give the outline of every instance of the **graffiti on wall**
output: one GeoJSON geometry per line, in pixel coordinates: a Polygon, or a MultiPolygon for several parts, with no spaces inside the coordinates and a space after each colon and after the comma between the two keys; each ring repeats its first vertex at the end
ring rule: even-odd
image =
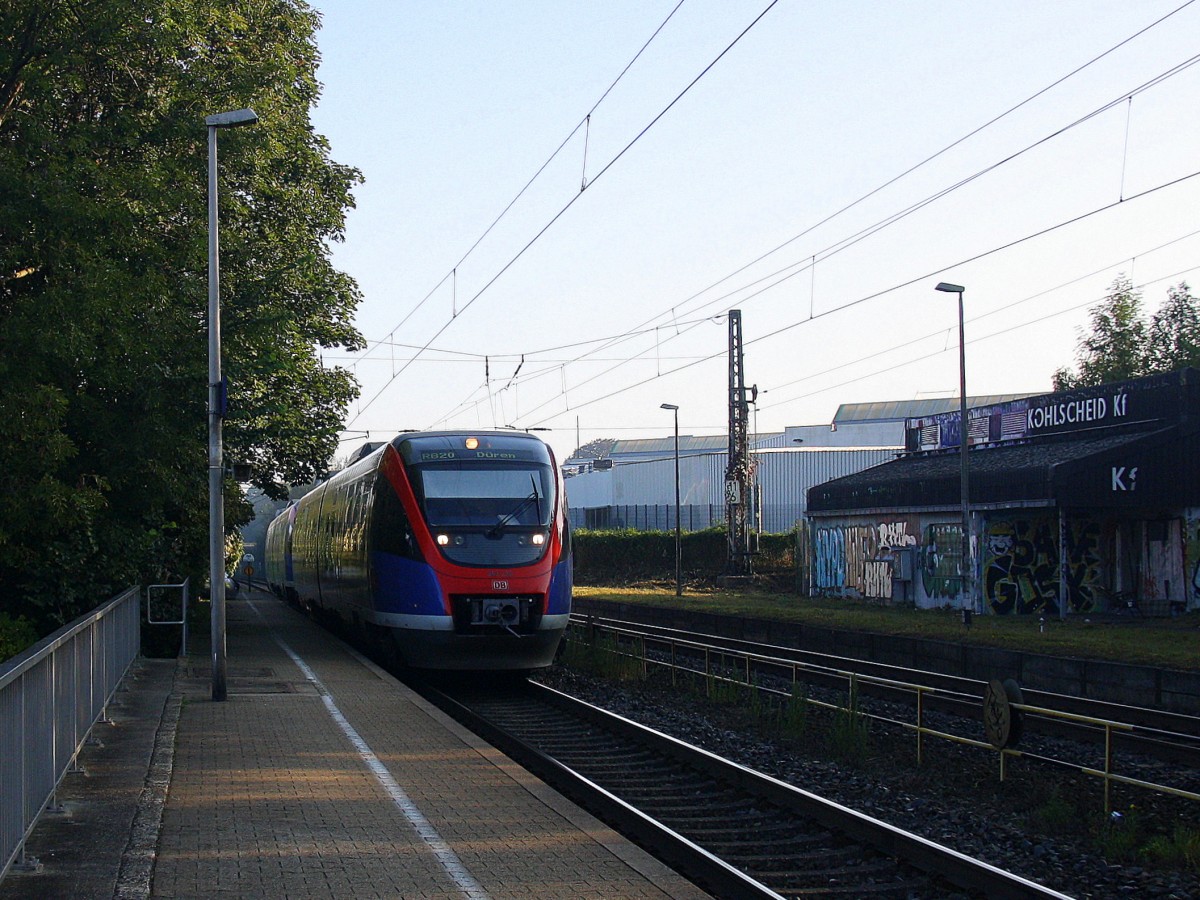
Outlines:
{"type": "Polygon", "coordinates": [[[1189,573],[1188,586],[1188,609],[1200,607],[1200,510],[1191,510],[1186,520],[1187,535],[1185,544],[1186,564],[1189,573]]]}
{"type": "Polygon", "coordinates": [[[1144,562],[1139,593],[1141,602],[1152,601],[1156,607],[1165,611],[1171,602],[1178,603],[1188,592],[1186,585],[1185,572],[1183,523],[1180,519],[1146,520],[1144,527],[1144,540],[1142,551],[1144,562]]]}
{"type": "Polygon", "coordinates": [[[960,575],[962,532],[961,526],[954,524],[939,524],[926,526],[924,544],[921,550],[921,565],[922,587],[928,597],[936,599],[950,599],[958,596],[961,579],[960,575]]]}
{"type": "Polygon", "coordinates": [[[844,540],[843,530],[839,527],[819,528],[815,530],[814,551],[815,579],[817,588],[822,589],[843,588],[846,582],[844,540]]]}
{"type": "Polygon", "coordinates": [[[1028,519],[989,521],[985,533],[982,588],[986,604],[996,614],[1029,613],[1058,614],[1058,543],[1056,539],[1057,519],[1045,516],[1028,519]]]}
{"type": "Polygon", "coordinates": [[[1098,588],[1102,581],[1101,524],[1091,519],[1069,519],[1065,527],[1066,550],[1066,571],[1060,580],[1059,522],[1055,515],[1037,515],[1028,517],[994,520],[988,523],[985,536],[985,553],[982,570],[984,600],[996,614],[1060,614],[1060,591],[1065,585],[1068,608],[1074,612],[1094,611],[1101,606],[1098,588]]]}
{"type": "Polygon", "coordinates": [[[867,597],[885,599],[889,599],[893,596],[892,575],[892,562],[888,560],[871,560],[865,563],[863,594],[867,597]]]}
{"type": "Polygon", "coordinates": [[[1104,601],[1100,594],[1100,587],[1104,581],[1103,529],[1100,522],[1090,519],[1069,519],[1066,524],[1066,555],[1067,567],[1065,578],[1069,611],[1077,612],[1097,611],[1103,607],[1104,601]]]}
{"type": "Polygon", "coordinates": [[[816,529],[814,541],[816,585],[818,589],[853,590],[867,598],[890,600],[893,596],[893,577],[896,551],[917,544],[917,534],[910,532],[908,521],[898,520],[872,524],[840,525],[816,529]]]}

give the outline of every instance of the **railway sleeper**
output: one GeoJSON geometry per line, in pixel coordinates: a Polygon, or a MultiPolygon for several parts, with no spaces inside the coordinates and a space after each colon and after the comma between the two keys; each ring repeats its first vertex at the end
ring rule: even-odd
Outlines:
{"type": "MultiPolygon", "coordinates": [[[[792,889],[764,883],[768,887],[785,897],[801,900],[811,900],[811,898],[838,897],[902,898],[908,900],[913,897],[932,896],[944,896],[941,892],[932,895],[927,893],[931,886],[927,879],[914,879],[902,881],[885,883],[851,884],[830,884],[819,887],[792,889]]],[[[966,896],[963,894],[954,894],[950,896],[966,896]]]]}
{"type": "MultiPolygon", "coordinates": [[[[711,799],[675,806],[668,806],[654,803],[648,810],[657,818],[674,821],[690,821],[701,816],[708,820],[719,818],[743,828],[759,827],[766,822],[749,804],[733,803],[711,799]]],[[[619,789],[613,792],[620,794],[619,789]]]]}
{"type": "MultiPolygon", "coordinates": [[[[753,835],[758,846],[770,842],[769,835],[777,835],[776,840],[799,839],[807,836],[795,822],[768,821],[759,823],[728,822],[714,823],[708,818],[701,816],[678,817],[673,819],[656,814],[658,820],[698,842],[704,842],[705,846],[712,842],[744,845],[749,827],[754,827],[753,835]]],[[[824,835],[831,845],[838,840],[828,832],[817,831],[812,834],[824,835]]]]}
{"type": "Polygon", "coordinates": [[[676,799],[682,802],[700,802],[712,796],[720,787],[714,782],[699,785],[693,781],[682,781],[672,784],[665,784],[660,781],[622,779],[622,784],[628,785],[641,796],[663,800],[676,799]]]}
{"type": "Polygon", "coordinates": [[[728,863],[739,866],[750,866],[756,871],[773,871],[784,865],[811,861],[827,865],[852,865],[863,858],[863,847],[852,845],[844,847],[830,847],[827,841],[820,840],[820,836],[814,835],[811,840],[785,842],[777,841],[772,844],[773,852],[763,853],[763,842],[756,842],[755,847],[731,846],[722,848],[706,847],[709,852],[720,852],[720,857],[728,863]]]}
{"type": "MultiPolygon", "coordinates": [[[[706,849],[723,858],[736,856],[741,860],[749,862],[759,859],[768,860],[777,860],[796,856],[805,857],[810,855],[827,857],[841,852],[838,848],[830,849],[836,838],[828,832],[801,833],[769,840],[763,840],[756,834],[751,847],[743,836],[742,841],[733,840],[722,842],[707,841],[705,845],[706,849]]],[[[862,848],[855,848],[860,853],[862,848]]]]}
{"type": "Polygon", "coordinates": [[[823,886],[823,884],[851,882],[862,883],[863,876],[883,876],[875,879],[877,883],[896,882],[896,864],[894,859],[864,859],[860,853],[858,860],[850,860],[844,865],[814,865],[811,869],[796,865],[797,859],[781,859],[774,868],[754,868],[755,877],[771,876],[772,884],[785,884],[789,888],[823,886]]]}

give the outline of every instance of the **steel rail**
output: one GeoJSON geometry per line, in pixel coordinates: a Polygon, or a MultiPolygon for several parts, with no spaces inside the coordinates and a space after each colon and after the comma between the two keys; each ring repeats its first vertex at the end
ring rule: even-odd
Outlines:
{"type": "MultiPolygon", "coordinates": [[[[854,669],[838,669],[822,665],[731,648],[723,643],[713,644],[650,633],[637,629],[597,622],[591,617],[583,620],[591,641],[598,630],[632,641],[640,649],[636,655],[644,674],[651,665],[671,669],[673,684],[679,671],[742,689],[751,687],[790,700],[790,693],[753,683],[752,665],[790,670],[793,686],[797,683],[800,671],[810,678],[829,679],[838,684],[846,684],[852,696],[865,684],[890,691],[910,692],[916,695],[917,721],[913,723],[858,710],[865,717],[898,726],[916,733],[918,763],[922,760],[924,738],[933,737],[999,753],[1000,780],[1005,780],[1007,759],[1016,757],[1037,760],[1103,780],[1103,801],[1105,814],[1111,811],[1111,785],[1119,783],[1191,801],[1200,801],[1200,794],[1182,788],[1120,774],[1114,771],[1113,732],[1131,734],[1139,730],[1137,725],[1084,714],[1021,703],[1011,703],[1011,708],[1043,720],[1067,722],[1103,733],[1104,769],[1004,747],[926,726],[924,717],[929,699],[966,704],[972,713],[982,709],[982,692],[975,698],[910,681],[864,674],[854,669]],[[730,668],[727,657],[734,657],[733,669],[744,667],[745,681],[719,674],[712,664],[713,654],[719,654],[726,669],[730,668]],[[680,649],[704,655],[704,670],[694,669],[678,663],[680,649]],[[651,641],[669,645],[670,661],[651,658],[645,651],[651,641]]],[[[805,702],[817,707],[844,711],[847,707],[805,697],[805,702]]],[[[1195,752],[1182,752],[1193,766],[1200,762],[1195,752]]],[[[574,616],[572,625],[581,624],[574,616]]],[[[738,644],[748,644],[743,641],[729,641],[738,644]]],[[[565,640],[573,640],[569,632],[565,640]]]]}
{"type": "MultiPolygon", "coordinates": [[[[717,784],[731,785],[750,796],[809,820],[893,859],[898,859],[943,880],[994,898],[1059,898],[1065,895],[753,770],[542,685],[530,683],[526,691],[538,704],[555,707],[559,712],[671,760],[674,768],[697,771],[717,784]]],[[[610,791],[574,771],[570,766],[489,719],[487,714],[472,708],[473,700],[461,696],[451,697],[423,685],[420,689],[461,720],[569,796],[656,851],[662,851],[663,859],[722,897],[778,897],[802,891],[776,893],[672,829],[661,826],[610,791]]],[[[609,765],[620,769],[622,761],[614,758],[609,765]]]]}

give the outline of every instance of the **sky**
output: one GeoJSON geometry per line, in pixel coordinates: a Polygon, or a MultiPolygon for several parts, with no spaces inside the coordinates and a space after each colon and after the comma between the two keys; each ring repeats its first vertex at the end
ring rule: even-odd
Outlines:
{"type": "Polygon", "coordinates": [[[363,391],[347,416],[342,451],[413,428],[537,428],[561,459],[590,439],[668,436],[674,422],[661,403],[677,404],[682,434],[719,434],[727,431],[729,309],[741,310],[746,383],[758,386],[756,431],[830,422],[840,404],[958,396],[957,295],[934,290],[941,280],[964,286],[967,393],[974,395],[1049,391],[1054,370],[1071,365],[1090,310],[1124,274],[1142,291],[1149,315],[1181,280],[1200,287],[1200,65],[1200,1],[1011,0],[1003,4],[932,0],[847,5],[839,0],[497,0],[470,2],[310,0],[324,20],[318,38],[323,96],[312,118],[335,160],[362,170],[343,242],[332,245],[333,264],[356,279],[363,295],[356,322],[370,344],[364,353],[324,350],[324,364],[350,367],[363,391]]]}

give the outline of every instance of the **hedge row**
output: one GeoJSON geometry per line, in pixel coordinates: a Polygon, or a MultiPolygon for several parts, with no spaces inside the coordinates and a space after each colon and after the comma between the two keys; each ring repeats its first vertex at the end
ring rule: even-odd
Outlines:
{"type": "MultiPolygon", "coordinates": [[[[573,533],[574,566],[575,579],[583,584],[616,584],[652,580],[673,580],[675,576],[675,535],[672,531],[596,530],[579,529],[573,533]]],[[[716,527],[700,531],[682,533],[681,538],[682,573],[686,581],[714,579],[725,571],[727,556],[726,528],[716,527]]],[[[795,533],[761,535],[758,554],[754,558],[755,571],[780,572],[795,568],[795,533]]]]}

